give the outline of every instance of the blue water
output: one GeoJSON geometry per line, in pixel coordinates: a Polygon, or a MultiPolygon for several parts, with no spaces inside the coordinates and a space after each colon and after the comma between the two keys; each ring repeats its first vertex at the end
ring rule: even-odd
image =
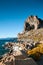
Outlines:
{"type": "Polygon", "coordinates": [[[2,55],[8,52],[9,51],[5,49],[1,46],[3,45],[7,42],[17,42],[17,38],[8,38],[4,39],[0,39],[0,55],[2,55]]]}

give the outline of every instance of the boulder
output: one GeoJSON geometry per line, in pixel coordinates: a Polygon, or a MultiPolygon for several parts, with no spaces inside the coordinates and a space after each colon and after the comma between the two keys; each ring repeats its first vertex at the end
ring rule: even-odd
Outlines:
{"type": "Polygon", "coordinates": [[[37,65],[37,63],[31,58],[27,58],[25,59],[21,59],[17,60],[16,58],[15,63],[17,65],[37,65]]]}
{"type": "Polygon", "coordinates": [[[40,22],[37,16],[31,16],[27,18],[24,25],[24,30],[27,31],[31,30],[32,29],[36,29],[34,30],[38,29],[40,22]]]}

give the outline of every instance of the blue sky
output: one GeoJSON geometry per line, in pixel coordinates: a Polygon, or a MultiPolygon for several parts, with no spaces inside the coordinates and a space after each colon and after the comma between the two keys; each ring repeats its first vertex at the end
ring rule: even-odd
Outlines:
{"type": "Polygon", "coordinates": [[[26,18],[31,15],[36,15],[41,18],[43,19],[43,0],[0,0],[0,38],[13,37],[17,37],[17,35],[18,33],[23,31],[24,23],[26,18]]]}

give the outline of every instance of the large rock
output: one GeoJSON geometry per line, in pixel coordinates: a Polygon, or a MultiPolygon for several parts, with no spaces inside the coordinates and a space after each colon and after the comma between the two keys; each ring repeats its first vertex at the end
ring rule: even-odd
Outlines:
{"type": "Polygon", "coordinates": [[[43,56],[42,54],[39,61],[37,61],[38,65],[43,65],[43,56]]]}
{"type": "MultiPolygon", "coordinates": [[[[24,24],[24,31],[23,32],[18,34],[18,40],[23,40],[25,38],[25,39],[32,39],[33,40],[33,37],[36,37],[38,35],[38,37],[37,38],[39,38],[40,37],[40,35],[43,36],[42,32],[43,32],[43,20],[39,18],[37,16],[30,16],[26,20],[24,24]]],[[[40,39],[41,39],[41,38],[40,39]]],[[[40,40],[41,41],[41,40],[40,40]]]]}
{"type": "Polygon", "coordinates": [[[15,65],[15,57],[14,56],[10,54],[5,54],[7,55],[4,55],[0,62],[0,65],[15,65]]]}
{"type": "Polygon", "coordinates": [[[24,27],[25,31],[29,31],[31,29],[35,29],[35,31],[38,27],[40,23],[40,21],[39,21],[37,16],[31,16],[26,19],[24,27]]]}
{"type": "Polygon", "coordinates": [[[37,63],[31,58],[26,58],[28,59],[23,59],[19,60],[21,59],[17,60],[16,58],[15,65],[37,65],[37,63]]]}
{"type": "Polygon", "coordinates": [[[24,25],[24,31],[28,31],[32,29],[36,29],[35,30],[43,26],[42,23],[43,25],[43,20],[42,20],[36,16],[31,16],[27,18],[24,25]]]}

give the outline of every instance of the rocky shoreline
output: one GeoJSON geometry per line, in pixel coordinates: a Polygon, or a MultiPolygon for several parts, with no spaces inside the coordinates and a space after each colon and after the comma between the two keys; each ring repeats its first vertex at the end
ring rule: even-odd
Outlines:
{"type": "Polygon", "coordinates": [[[12,43],[10,42],[6,43],[3,47],[6,49],[9,49],[9,52],[3,55],[4,56],[0,58],[0,65],[43,65],[43,20],[42,20],[36,16],[29,16],[26,20],[24,24],[24,31],[22,33],[18,33],[18,42],[17,43],[13,43],[12,41],[12,43]]]}

